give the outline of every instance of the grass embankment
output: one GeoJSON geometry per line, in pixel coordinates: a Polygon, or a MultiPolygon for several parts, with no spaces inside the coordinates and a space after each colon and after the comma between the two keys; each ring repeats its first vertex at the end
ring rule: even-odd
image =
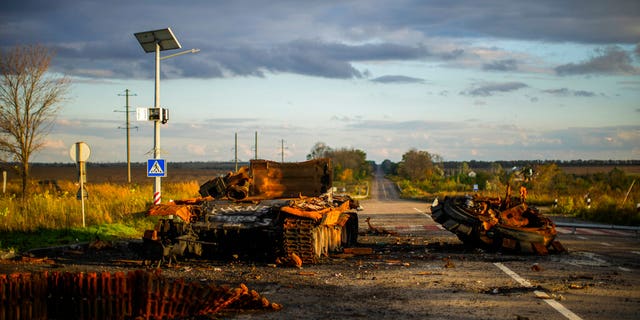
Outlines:
{"type": "MultiPolygon", "coordinates": [[[[151,203],[152,185],[123,185],[108,183],[88,184],[86,188],[89,196],[85,201],[85,229],[82,225],[82,203],[76,198],[78,186],[71,182],[62,182],[58,183],[58,188],[54,186],[32,186],[34,191],[23,205],[17,191],[18,185],[8,184],[6,194],[0,194],[0,249],[15,249],[19,251],[40,247],[90,241],[99,238],[105,240],[120,238],[140,238],[146,228],[152,230],[155,220],[144,215],[151,203]]],[[[163,185],[163,202],[173,199],[181,199],[197,197],[198,182],[191,182],[177,182],[163,185]]]]}

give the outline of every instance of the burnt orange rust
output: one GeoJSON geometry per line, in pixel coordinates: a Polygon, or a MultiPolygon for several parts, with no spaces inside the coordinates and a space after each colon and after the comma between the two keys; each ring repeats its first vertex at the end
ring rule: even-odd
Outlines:
{"type": "Polygon", "coordinates": [[[197,215],[200,207],[193,205],[184,205],[174,204],[168,203],[170,204],[164,204],[152,205],[149,209],[147,214],[150,216],[167,216],[174,215],[179,217],[186,222],[190,222],[193,216],[197,215]]]}
{"type": "Polygon", "coordinates": [[[527,188],[525,186],[521,186],[520,189],[520,202],[522,203],[526,203],[527,193],[527,188]]]}
{"type": "Polygon", "coordinates": [[[555,240],[557,233],[554,223],[547,217],[541,214],[535,207],[529,206],[525,203],[527,194],[526,188],[520,188],[520,199],[511,197],[511,187],[507,186],[505,199],[485,197],[479,195],[459,197],[447,197],[436,206],[431,208],[432,216],[435,221],[442,224],[446,229],[456,234],[465,244],[493,249],[499,249],[511,250],[542,255],[552,252],[565,252],[564,247],[555,240]]]}
{"type": "Polygon", "coordinates": [[[281,208],[281,211],[296,216],[304,218],[308,218],[312,219],[316,221],[321,219],[324,213],[328,212],[332,209],[330,208],[326,208],[322,210],[318,211],[313,211],[303,210],[301,209],[288,206],[286,206],[281,208]]]}
{"type": "Polygon", "coordinates": [[[242,284],[235,286],[219,286],[211,283],[187,282],[182,279],[171,279],[162,277],[159,273],[140,270],[127,272],[103,273],[91,272],[87,273],[49,272],[0,274],[0,319],[18,319],[27,317],[31,319],[170,319],[215,314],[226,308],[250,310],[281,310],[281,305],[270,302],[257,292],[242,284]]]}
{"type": "Polygon", "coordinates": [[[501,212],[500,215],[500,219],[501,223],[507,226],[519,227],[520,228],[527,226],[529,224],[529,220],[522,215],[527,209],[526,205],[523,204],[518,206],[510,208],[501,212]]]}

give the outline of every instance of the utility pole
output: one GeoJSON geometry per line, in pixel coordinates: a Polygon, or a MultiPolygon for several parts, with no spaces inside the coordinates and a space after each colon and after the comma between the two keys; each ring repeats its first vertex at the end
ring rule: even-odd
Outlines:
{"type": "Polygon", "coordinates": [[[234,150],[235,156],[235,170],[237,173],[238,169],[238,144],[237,131],[235,134],[235,146],[234,150]]]}
{"type": "MultiPolygon", "coordinates": [[[[118,96],[125,96],[126,100],[125,109],[124,114],[125,112],[126,118],[125,127],[117,127],[120,129],[126,129],[126,133],[127,163],[127,179],[128,183],[131,183],[131,179],[130,156],[130,129],[132,128],[130,125],[130,120],[129,116],[130,112],[135,112],[133,111],[129,111],[129,96],[138,96],[135,94],[131,94],[129,89],[125,89],[125,94],[118,94],[118,96]]],[[[124,112],[122,111],[114,110],[114,112],[124,112]]],[[[132,127],[137,129],[139,127],[135,126],[137,127],[132,127]]]]}
{"type": "Polygon", "coordinates": [[[281,139],[281,162],[284,162],[284,139],[281,139]]]}
{"type": "Polygon", "coordinates": [[[255,135],[255,158],[257,161],[258,157],[258,133],[256,130],[255,135]]]}

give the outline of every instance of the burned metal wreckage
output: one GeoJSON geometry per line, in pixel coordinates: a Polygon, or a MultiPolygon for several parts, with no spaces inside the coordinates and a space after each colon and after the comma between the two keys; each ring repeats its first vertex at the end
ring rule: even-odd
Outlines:
{"type": "MultiPolygon", "coordinates": [[[[477,195],[471,196],[447,197],[441,202],[431,208],[433,219],[455,234],[465,245],[509,252],[533,253],[542,255],[552,252],[565,252],[564,248],[559,242],[555,240],[556,234],[555,224],[547,217],[541,214],[537,208],[527,205],[521,189],[521,199],[511,198],[511,188],[507,187],[505,199],[485,197],[477,195]]],[[[523,192],[526,196],[526,188],[523,192]]]]}
{"type": "Polygon", "coordinates": [[[302,263],[317,263],[320,258],[357,242],[358,229],[357,202],[346,195],[332,194],[332,167],[330,159],[317,159],[299,163],[281,163],[264,160],[252,160],[249,166],[208,181],[201,186],[199,191],[201,198],[174,201],[167,204],[154,205],[148,210],[149,215],[160,217],[155,229],[146,231],[143,238],[144,257],[150,261],[189,255],[209,257],[218,256],[248,255],[252,259],[277,259],[298,265],[302,263]]]}
{"type": "MultiPolygon", "coordinates": [[[[331,161],[325,158],[295,163],[282,163],[264,160],[252,160],[249,166],[205,182],[200,188],[200,198],[173,201],[166,204],[154,205],[148,211],[150,216],[160,216],[154,230],[146,230],[143,239],[143,255],[148,262],[167,260],[180,256],[221,257],[241,256],[254,260],[267,260],[296,265],[316,263],[329,254],[357,244],[359,203],[348,196],[333,193],[333,173],[331,161]]],[[[514,252],[543,254],[566,251],[556,239],[556,231],[553,222],[525,203],[524,199],[514,200],[509,187],[504,199],[477,196],[448,197],[431,208],[433,219],[455,234],[468,246],[514,252]]]]}

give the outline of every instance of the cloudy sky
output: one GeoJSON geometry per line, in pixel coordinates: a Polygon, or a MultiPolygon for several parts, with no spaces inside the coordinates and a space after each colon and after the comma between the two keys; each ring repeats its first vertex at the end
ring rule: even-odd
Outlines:
{"type": "MultiPolygon", "coordinates": [[[[92,149],[91,162],[126,162],[125,131],[125,88],[136,95],[129,98],[132,109],[154,105],[154,55],[144,53],[133,33],[170,27],[184,49],[199,48],[200,52],[162,60],[160,104],[170,110],[170,121],[161,128],[162,157],[169,161],[226,161],[234,159],[234,133],[238,135],[238,154],[241,161],[254,157],[254,134],[258,132],[258,157],[266,159],[291,161],[303,161],[317,141],[335,148],[355,148],[365,151],[369,160],[401,160],[402,154],[412,148],[438,154],[446,160],[579,159],[640,159],[640,2],[636,0],[515,1],[511,0],[415,1],[410,0],[298,1],[136,1],[4,0],[0,5],[0,46],[4,50],[18,45],[43,44],[56,50],[51,71],[72,78],[71,92],[43,149],[32,159],[41,162],[69,162],[68,150],[75,141],[85,141],[92,149]]],[[[152,157],[153,123],[133,121],[131,125],[132,161],[140,162],[152,157]]]]}

